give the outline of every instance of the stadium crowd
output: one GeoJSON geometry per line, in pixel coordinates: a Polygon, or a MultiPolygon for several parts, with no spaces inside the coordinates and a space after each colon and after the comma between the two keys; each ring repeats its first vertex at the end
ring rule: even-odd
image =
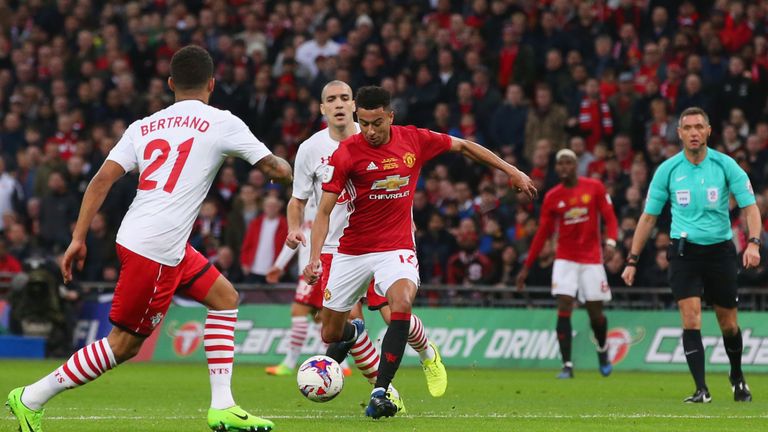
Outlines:
{"type": "MultiPolygon", "coordinates": [[[[328,80],[341,79],[353,87],[378,84],[392,92],[397,124],[411,124],[477,141],[527,171],[541,192],[537,203],[520,202],[504,175],[446,154],[423,171],[413,209],[422,282],[511,286],[537,225],[538,208],[545,192],[558,182],[552,157],[565,146],[579,155],[579,174],[602,179],[611,195],[620,223],[620,252],[605,263],[611,286],[619,288],[626,251],[655,167],[679,150],[675,116],[689,106],[700,106],[710,114],[713,130],[710,145],[731,155],[750,175],[763,217],[768,216],[768,1],[503,0],[353,1],[137,0],[122,4],[97,0],[0,0],[0,240],[0,271],[19,272],[23,261],[38,254],[60,254],[67,245],[85,188],[129,123],[173,103],[166,83],[171,55],[185,44],[198,44],[210,50],[216,65],[216,88],[210,104],[234,112],[277,155],[292,161],[300,142],[325,125],[319,110],[319,91],[328,80]]],[[[189,239],[235,283],[262,280],[285,239],[284,205],[291,190],[266,182],[263,173],[233,159],[223,165],[189,239]]],[[[139,174],[131,173],[116,184],[90,230],[86,263],[79,280],[116,281],[115,231],[134,195],[139,174]]],[[[666,286],[668,214],[640,261],[638,286],[666,286]]],[[[530,285],[549,286],[554,251],[550,243],[541,254],[528,279],[530,285]]],[[[766,285],[768,272],[765,267],[740,273],[745,285],[766,285]]],[[[737,218],[734,240],[739,251],[746,247],[746,224],[737,218]]]]}

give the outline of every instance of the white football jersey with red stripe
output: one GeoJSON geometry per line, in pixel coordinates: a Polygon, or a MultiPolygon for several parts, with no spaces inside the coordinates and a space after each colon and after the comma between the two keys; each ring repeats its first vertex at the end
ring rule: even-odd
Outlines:
{"type": "Polygon", "coordinates": [[[132,123],[107,158],[121,165],[127,172],[138,168],[140,175],[137,193],[118,231],[117,242],[129,250],[165,265],[175,266],[183,259],[185,247],[202,203],[224,159],[230,156],[239,157],[253,164],[272,153],[250,131],[244,122],[229,112],[217,109],[197,100],[184,100],[176,103],[150,116],[132,123]]]}
{"type": "MultiPolygon", "coordinates": [[[[307,200],[307,209],[314,207],[315,213],[322,194],[322,179],[331,156],[341,143],[332,139],[328,128],[315,133],[301,144],[295,158],[293,192],[293,196],[299,199],[307,200]]],[[[333,211],[330,216],[329,228],[326,240],[323,246],[322,253],[336,253],[339,245],[339,240],[348,223],[348,209],[349,199],[346,193],[342,192],[333,211]]],[[[355,131],[359,132],[361,128],[355,123],[355,131]]],[[[314,213],[311,219],[314,220],[314,213]]]]}

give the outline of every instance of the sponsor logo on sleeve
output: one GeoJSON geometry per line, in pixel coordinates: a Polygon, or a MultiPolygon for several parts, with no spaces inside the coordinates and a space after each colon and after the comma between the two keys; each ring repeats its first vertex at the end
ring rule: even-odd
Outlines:
{"type": "Polygon", "coordinates": [[[333,176],[334,170],[334,166],[330,165],[326,165],[324,171],[323,170],[322,181],[323,183],[327,183],[330,182],[333,176]]]}

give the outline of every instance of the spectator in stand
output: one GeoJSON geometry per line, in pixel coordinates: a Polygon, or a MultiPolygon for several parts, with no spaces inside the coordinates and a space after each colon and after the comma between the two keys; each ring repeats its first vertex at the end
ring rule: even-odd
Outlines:
{"type": "Polygon", "coordinates": [[[93,219],[86,237],[86,243],[87,251],[85,264],[78,278],[85,281],[100,281],[111,280],[110,278],[112,273],[116,274],[119,263],[114,245],[115,245],[115,233],[110,232],[106,217],[104,213],[97,213],[93,219]]]}
{"type": "Polygon", "coordinates": [[[8,249],[8,244],[6,239],[0,236],[0,275],[0,281],[5,282],[9,282],[12,274],[20,273],[22,270],[22,266],[18,259],[12,255],[8,249]]]}
{"type": "Polygon", "coordinates": [[[447,266],[446,283],[469,286],[470,285],[487,284],[492,276],[492,261],[478,250],[478,239],[476,231],[467,231],[459,234],[457,243],[459,251],[448,259],[447,266]]]}
{"type": "Polygon", "coordinates": [[[265,283],[267,273],[277,257],[287,236],[288,230],[286,218],[281,214],[282,202],[276,197],[266,197],[262,209],[263,213],[251,221],[245,234],[240,255],[240,261],[246,282],[257,283],[265,283]]]}
{"type": "Polygon", "coordinates": [[[430,215],[428,226],[423,235],[417,238],[417,256],[419,260],[419,268],[421,280],[427,283],[440,283],[445,281],[448,260],[457,249],[457,245],[456,238],[446,230],[443,216],[436,212],[430,215]]]}
{"type": "Polygon", "coordinates": [[[700,76],[692,73],[690,73],[685,78],[684,86],[680,93],[676,106],[676,115],[678,115],[687,108],[694,106],[699,106],[709,111],[710,104],[709,97],[702,90],[702,81],[700,76]]]}
{"type": "Polygon", "coordinates": [[[233,283],[240,283],[244,281],[244,278],[242,270],[236,259],[234,251],[228,246],[220,246],[217,250],[216,255],[210,258],[214,265],[220,272],[224,276],[233,283]]]}
{"type": "Polygon", "coordinates": [[[566,133],[565,129],[567,125],[568,117],[566,110],[563,106],[553,103],[551,89],[545,85],[540,85],[536,87],[535,93],[534,106],[529,109],[525,129],[525,145],[523,151],[523,156],[528,163],[531,163],[536,144],[541,139],[546,138],[552,143],[554,148],[557,149],[564,147],[566,139],[566,133]]]}
{"type": "Polygon", "coordinates": [[[613,135],[613,121],[608,104],[600,93],[599,83],[597,79],[592,78],[587,80],[584,93],[580,102],[578,119],[580,132],[585,136],[587,150],[592,151],[597,142],[608,139],[613,135]]]}
{"type": "Polygon", "coordinates": [[[51,173],[48,179],[48,192],[42,199],[40,205],[40,234],[42,245],[56,252],[64,250],[70,242],[72,226],[77,218],[79,204],[76,198],[68,191],[66,182],[63,174],[57,171],[51,173]]]}

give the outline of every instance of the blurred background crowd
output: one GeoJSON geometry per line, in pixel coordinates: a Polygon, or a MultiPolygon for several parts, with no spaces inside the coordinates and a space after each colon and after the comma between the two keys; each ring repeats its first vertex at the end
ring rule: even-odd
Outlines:
{"type": "MultiPolygon", "coordinates": [[[[171,55],[185,44],[198,44],[210,50],[216,65],[216,86],[210,104],[237,114],[274,153],[292,161],[300,142],[326,125],[319,111],[319,91],[328,80],[341,79],[353,87],[380,85],[392,92],[396,123],[415,125],[477,141],[528,172],[541,192],[538,202],[520,203],[503,176],[458,157],[444,155],[424,169],[413,206],[422,282],[511,286],[537,226],[538,208],[545,192],[558,182],[553,163],[554,152],[568,146],[579,155],[579,174],[603,180],[611,195],[620,224],[620,253],[605,263],[612,287],[620,287],[624,257],[653,172],[662,161],[679,151],[676,129],[677,114],[689,106],[701,106],[710,114],[713,130],[709,145],[731,155],[750,174],[762,214],[768,217],[768,38],[768,1],[541,0],[285,1],[209,0],[143,0],[120,2],[93,0],[0,0],[0,272],[18,272],[29,259],[54,258],[66,248],[86,185],[129,124],[174,102],[166,84],[171,55]]],[[[262,173],[236,159],[224,163],[196,222],[190,241],[235,282],[261,281],[269,268],[252,253],[267,219],[283,218],[290,189],[268,183],[262,173]]],[[[116,184],[88,233],[88,256],[79,281],[115,281],[119,270],[114,248],[114,234],[135,193],[137,173],[128,174],[116,184]]],[[[640,262],[640,286],[665,286],[668,217],[663,217],[640,262]]],[[[554,255],[549,244],[532,270],[528,284],[548,286],[554,255]]],[[[764,267],[739,275],[750,286],[766,285],[768,274],[764,267]]],[[[734,241],[740,251],[746,243],[745,225],[734,209],[734,241]]],[[[283,243],[279,229],[274,237],[274,259],[283,243]]]]}

